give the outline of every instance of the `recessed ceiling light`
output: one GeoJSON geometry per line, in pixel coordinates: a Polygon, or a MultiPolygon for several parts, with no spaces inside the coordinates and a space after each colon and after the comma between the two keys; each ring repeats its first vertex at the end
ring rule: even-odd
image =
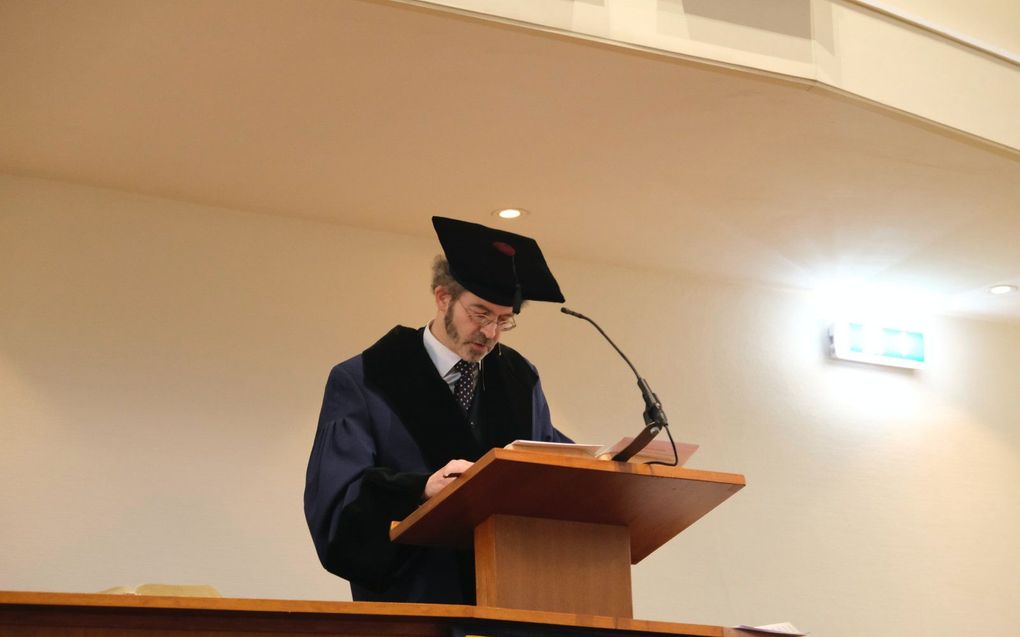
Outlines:
{"type": "Polygon", "coordinates": [[[1000,295],[1009,294],[1017,291],[1017,287],[1013,285],[997,285],[989,288],[988,291],[991,294],[996,295],[1000,295]]]}
{"type": "Polygon", "coordinates": [[[506,208],[493,211],[492,215],[505,219],[515,219],[528,214],[528,211],[520,208],[506,208]]]}

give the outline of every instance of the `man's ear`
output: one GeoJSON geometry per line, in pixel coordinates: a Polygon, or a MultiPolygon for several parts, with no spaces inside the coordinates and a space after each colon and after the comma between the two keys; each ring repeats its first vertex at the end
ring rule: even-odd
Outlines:
{"type": "Polygon", "coordinates": [[[449,303],[451,302],[452,296],[443,286],[436,286],[434,290],[434,294],[437,310],[444,313],[448,310],[449,303]]]}

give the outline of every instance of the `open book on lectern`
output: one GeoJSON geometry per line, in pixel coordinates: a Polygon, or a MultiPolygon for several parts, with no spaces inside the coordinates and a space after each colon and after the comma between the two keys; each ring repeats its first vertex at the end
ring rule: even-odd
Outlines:
{"type": "MultiPolygon", "coordinates": [[[[611,445],[548,442],[525,440],[516,440],[505,446],[506,449],[520,451],[609,460],[633,441],[633,437],[625,437],[611,445]]],[[[692,443],[671,443],[664,440],[654,440],[628,461],[632,463],[664,462],[673,465],[675,447],[678,460],[677,466],[682,466],[700,446],[692,443]]]]}

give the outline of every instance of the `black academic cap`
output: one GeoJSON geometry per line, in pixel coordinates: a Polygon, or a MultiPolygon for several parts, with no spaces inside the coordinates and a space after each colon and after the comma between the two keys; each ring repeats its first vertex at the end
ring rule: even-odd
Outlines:
{"type": "Polygon", "coordinates": [[[442,217],[432,217],[433,224],[449,264],[452,277],[469,291],[494,304],[513,307],[514,313],[519,313],[521,301],[526,300],[564,302],[564,298],[555,279],[549,269],[536,241],[528,237],[478,224],[442,217]]]}

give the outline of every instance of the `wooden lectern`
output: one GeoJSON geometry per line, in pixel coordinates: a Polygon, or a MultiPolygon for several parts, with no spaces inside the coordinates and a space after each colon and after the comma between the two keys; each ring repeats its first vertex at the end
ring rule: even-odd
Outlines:
{"type": "Polygon", "coordinates": [[[393,541],[417,545],[473,548],[476,562],[477,606],[633,618],[630,568],[746,485],[742,475],[652,465],[632,464],[543,453],[492,449],[456,481],[390,530],[393,541]]]}

